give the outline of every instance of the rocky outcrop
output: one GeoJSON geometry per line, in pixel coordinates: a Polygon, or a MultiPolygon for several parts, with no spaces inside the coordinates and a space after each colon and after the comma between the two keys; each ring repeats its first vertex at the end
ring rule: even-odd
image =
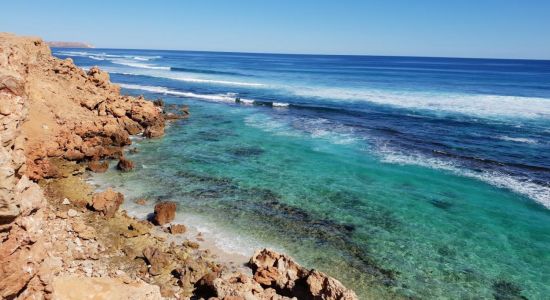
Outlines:
{"type": "Polygon", "coordinates": [[[110,82],[108,73],[102,71],[96,67],[91,68],[87,73],[75,66],[71,59],[62,60],[52,57],[49,49],[44,42],[36,38],[24,38],[2,33],[0,37],[0,89],[3,101],[0,101],[0,113],[6,136],[15,137],[14,132],[19,129],[22,139],[13,150],[19,153],[16,159],[23,160],[26,154],[26,167],[18,170],[34,180],[59,176],[47,161],[54,156],[76,161],[106,158],[116,158],[122,155],[122,147],[130,144],[129,135],[141,133],[148,137],[158,137],[164,133],[164,120],[162,109],[141,97],[120,96],[120,88],[110,82]],[[23,142],[26,136],[27,144],[23,142]]]}
{"type": "MultiPolygon", "coordinates": [[[[105,172],[109,166],[105,159],[120,158],[119,168],[129,170],[134,165],[123,157],[123,147],[131,144],[130,135],[139,134],[152,138],[164,135],[163,101],[150,102],[141,97],[121,96],[117,85],[111,83],[108,74],[95,67],[86,72],[76,67],[70,59],[60,60],[52,57],[49,48],[39,38],[22,38],[0,32],[0,299],[159,299],[163,297],[183,299],[189,298],[248,299],[356,299],[355,295],[335,280],[320,272],[303,268],[286,256],[267,250],[257,252],[250,262],[253,272],[253,277],[232,269],[215,261],[213,256],[196,242],[168,235],[185,233],[185,226],[175,224],[157,231],[149,221],[130,218],[123,212],[116,213],[124,200],[124,195],[111,189],[96,194],[82,179],[85,168],[95,172],[105,172]]],[[[160,202],[155,207],[154,223],[164,225],[174,221],[177,206],[175,202],[160,202]]],[[[178,114],[189,115],[189,110],[185,107],[171,118],[176,119],[178,114]]]]}
{"type": "Polygon", "coordinates": [[[174,220],[177,206],[175,202],[168,201],[164,201],[156,204],[154,208],[154,222],[158,225],[164,225],[169,223],[174,220]]]}
{"type": "Polygon", "coordinates": [[[294,295],[301,299],[318,299],[331,300],[358,299],[354,292],[346,288],[337,280],[323,273],[316,270],[309,270],[301,266],[288,256],[268,249],[264,249],[256,252],[249,262],[254,272],[254,280],[266,288],[272,288],[279,293],[289,295],[294,295]]]}

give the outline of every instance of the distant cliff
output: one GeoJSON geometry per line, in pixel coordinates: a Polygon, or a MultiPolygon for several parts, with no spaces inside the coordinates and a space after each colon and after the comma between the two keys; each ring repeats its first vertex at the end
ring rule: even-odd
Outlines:
{"type": "Polygon", "coordinates": [[[48,46],[52,47],[63,48],[95,48],[90,44],[79,42],[72,42],[52,41],[48,41],[50,42],[46,42],[48,46]]]}

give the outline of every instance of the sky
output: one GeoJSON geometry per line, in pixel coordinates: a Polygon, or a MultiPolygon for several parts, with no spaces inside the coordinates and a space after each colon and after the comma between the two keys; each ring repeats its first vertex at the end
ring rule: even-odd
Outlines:
{"type": "Polygon", "coordinates": [[[550,59],[550,0],[408,0],[208,0],[106,1],[18,0],[3,2],[0,14],[0,30],[19,34],[40,36],[46,40],[87,42],[101,48],[156,49],[283,53],[376,55],[468,57],[550,59]]]}

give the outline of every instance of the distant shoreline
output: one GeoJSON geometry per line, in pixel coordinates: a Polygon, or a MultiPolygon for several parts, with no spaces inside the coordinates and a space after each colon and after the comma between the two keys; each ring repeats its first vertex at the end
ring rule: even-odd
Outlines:
{"type": "Polygon", "coordinates": [[[50,41],[46,42],[49,47],[62,48],[94,48],[94,46],[90,44],[81,42],[72,42],[54,41],[50,41]]]}

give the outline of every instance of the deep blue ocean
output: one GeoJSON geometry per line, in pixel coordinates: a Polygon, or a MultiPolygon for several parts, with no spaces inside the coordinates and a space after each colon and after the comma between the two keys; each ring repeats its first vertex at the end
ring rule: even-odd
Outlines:
{"type": "Polygon", "coordinates": [[[53,49],[55,56],[72,59],[84,70],[96,65],[110,73],[123,92],[190,106],[191,118],[171,123],[163,139],[137,141],[138,153],[129,155],[141,170],[123,174],[112,171],[96,179],[124,190],[131,197],[178,200],[184,223],[192,223],[215,236],[227,250],[247,254],[254,248],[268,246],[285,251],[305,265],[329,273],[357,291],[362,299],[392,298],[505,299],[549,299],[550,288],[550,61],[364,56],[294,55],[142,50],[86,49],[53,49]]]}

